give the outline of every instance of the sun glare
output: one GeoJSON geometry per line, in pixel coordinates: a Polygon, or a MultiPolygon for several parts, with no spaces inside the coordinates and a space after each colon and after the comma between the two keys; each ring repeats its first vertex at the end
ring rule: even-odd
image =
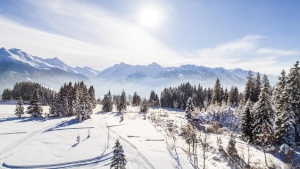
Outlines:
{"type": "Polygon", "coordinates": [[[141,13],[141,18],[140,18],[143,25],[147,26],[148,27],[154,27],[158,26],[158,25],[162,19],[162,15],[158,9],[152,8],[148,8],[144,9],[141,13]]]}

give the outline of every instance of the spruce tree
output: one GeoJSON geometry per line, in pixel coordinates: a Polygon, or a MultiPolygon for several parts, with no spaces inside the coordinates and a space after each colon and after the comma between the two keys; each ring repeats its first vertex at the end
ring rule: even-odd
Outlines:
{"type": "Polygon", "coordinates": [[[222,102],[222,90],[220,82],[218,78],[217,78],[216,82],[214,86],[212,98],[212,103],[216,105],[221,106],[222,102]]]}
{"type": "Polygon", "coordinates": [[[254,142],[258,144],[267,145],[273,143],[274,139],[274,135],[273,137],[274,131],[273,127],[274,117],[274,111],[272,107],[271,98],[269,94],[270,93],[270,89],[268,83],[267,78],[264,78],[263,81],[261,92],[259,97],[259,101],[255,104],[254,109],[254,113],[253,120],[254,118],[253,129],[253,136],[254,142]]]}
{"type": "Polygon", "coordinates": [[[250,99],[249,98],[244,109],[242,113],[241,122],[241,133],[243,140],[252,142],[252,136],[253,128],[252,124],[253,124],[252,110],[251,105],[252,107],[252,103],[250,99]]]}
{"type": "Polygon", "coordinates": [[[43,107],[41,105],[41,98],[38,93],[38,92],[37,88],[33,93],[30,99],[29,107],[27,109],[27,114],[29,114],[33,117],[41,117],[43,111],[43,107]]]}
{"type": "Polygon", "coordinates": [[[149,108],[149,102],[145,99],[141,102],[140,107],[140,111],[143,112],[147,112],[149,108]]]}
{"type": "Polygon", "coordinates": [[[15,110],[15,114],[19,119],[24,113],[24,109],[22,97],[20,95],[18,103],[15,110]]]}
{"type": "Polygon", "coordinates": [[[112,161],[110,167],[110,168],[119,169],[125,169],[125,168],[127,161],[124,154],[124,151],[119,141],[119,139],[117,139],[114,147],[113,148],[113,156],[111,160],[112,161]]]}
{"type": "Polygon", "coordinates": [[[120,99],[120,108],[119,112],[124,113],[125,112],[127,107],[126,100],[126,94],[124,90],[125,89],[123,89],[120,99]]]}
{"type": "Polygon", "coordinates": [[[237,87],[233,87],[232,85],[230,92],[229,93],[228,100],[228,104],[235,107],[236,106],[238,105],[239,101],[239,92],[237,87]]]}
{"type": "Polygon", "coordinates": [[[96,102],[95,91],[93,86],[90,86],[89,90],[88,91],[88,92],[90,96],[90,100],[92,107],[93,110],[96,106],[96,102]]]}
{"type": "Polygon", "coordinates": [[[135,106],[139,106],[141,102],[141,99],[139,95],[135,92],[134,93],[134,94],[132,98],[132,105],[135,106]]]}
{"type": "Polygon", "coordinates": [[[249,98],[253,103],[252,97],[253,98],[252,96],[253,94],[253,75],[251,70],[250,69],[246,78],[246,82],[244,94],[244,103],[246,103],[249,98]]]}
{"type": "Polygon", "coordinates": [[[192,114],[194,111],[194,107],[193,100],[190,96],[190,98],[188,98],[186,105],[185,116],[187,119],[191,119],[192,118],[192,114]]]}
{"type": "Polygon", "coordinates": [[[253,85],[253,92],[252,99],[253,103],[257,102],[258,100],[261,89],[261,82],[260,73],[258,72],[254,80],[253,85]]]}
{"type": "Polygon", "coordinates": [[[105,95],[102,101],[102,110],[106,112],[111,112],[113,107],[112,103],[112,99],[110,91],[109,90],[108,94],[105,95]]]}
{"type": "Polygon", "coordinates": [[[281,77],[279,77],[279,81],[276,84],[275,88],[273,92],[272,99],[276,109],[275,112],[275,125],[274,123],[275,140],[276,142],[281,144],[283,140],[283,135],[285,132],[286,131],[282,131],[282,121],[281,117],[284,109],[284,100],[282,96],[285,87],[286,81],[286,77],[285,72],[286,71],[282,70],[281,75],[281,77]]]}
{"type": "Polygon", "coordinates": [[[232,135],[231,134],[230,139],[227,146],[226,150],[229,156],[234,160],[234,158],[238,155],[237,152],[236,148],[235,147],[236,142],[234,136],[232,135]]]}
{"type": "Polygon", "coordinates": [[[300,140],[300,136],[299,115],[299,111],[300,105],[299,107],[300,99],[300,70],[298,66],[299,62],[295,62],[297,63],[291,68],[282,93],[280,97],[281,99],[279,100],[282,105],[283,105],[281,109],[279,109],[278,117],[279,119],[277,123],[281,122],[281,126],[277,132],[278,140],[291,146],[295,146],[295,143],[299,144],[300,140]]]}
{"type": "Polygon", "coordinates": [[[224,93],[223,100],[227,105],[227,103],[229,96],[228,91],[226,86],[224,93]]]}
{"type": "Polygon", "coordinates": [[[155,104],[155,92],[153,90],[150,92],[149,101],[150,107],[153,107],[155,104]]]}
{"type": "Polygon", "coordinates": [[[294,115],[295,119],[295,139],[296,143],[300,145],[300,73],[299,62],[297,61],[290,70],[286,83],[284,91],[285,95],[284,98],[289,100],[286,100],[287,104],[285,110],[286,108],[286,112],[294,115]]]}

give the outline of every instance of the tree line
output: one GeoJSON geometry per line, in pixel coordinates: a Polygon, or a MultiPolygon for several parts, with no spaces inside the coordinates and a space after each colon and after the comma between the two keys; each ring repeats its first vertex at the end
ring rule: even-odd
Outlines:
{"type": "Polygon", "coordinates": [[[263,77],[262,84],[258,98],[252,97],[255,96],[254,83],[251,82],[252,78],[248,76],[245,93],[249,91],[247,103],[243,111],[242,126],[242,135],[244,139],[265,145],[275,143],[282,144],[286,144],[290,146],[300,145],[300,73],[299,62],[297,61],[289,71],[287,75],[283,69],[279,80],[276,84],[273,91],[266,77],[263,77]]]}
{"type": "Polygon", "coordinates": [[[30,100],[31,95],[33,94],[34,90],[38,89],[38,93],[41,98],[41,104],[45,106],[50,104],[54,97],[56,93],[55,91],[45,87],[38,83],[30,82],[19,82],[15,84],[12,90],[8,88],[4,89],[2,95],[2,99],[5,100],[10,100],[14,99],[17,100],[21,96],[23,100],[30,100]]]}
{"type": "Polygon", "coordinates": [[[55,96],[50,105],[50,109],[49,111],[50,115],[55,116],[63,117],[68,116],[76,116],[79,122],[90,118],[92,111],[96,106],[96,104],[95,91],[93,86],[90,86],[88,89],[86,85],[85,85],[83,81],[77,83],[75,82],[73,86],[71,82],[68,84],[65,83],[60,89],[58,93],[55,96]]]}

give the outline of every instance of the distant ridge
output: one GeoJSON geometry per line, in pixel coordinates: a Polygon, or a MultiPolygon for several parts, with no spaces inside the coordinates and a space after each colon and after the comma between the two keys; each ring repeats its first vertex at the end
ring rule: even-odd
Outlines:
{"type": "MultiPolygon", "coordinates": [[[[220,79],[221,83],[224,87],[237,86],[242,90],[245,83],[245,79],[249,71],[240,68],[232,69],[226,69],[222,67],[213,68],[189,64],[176,67],[165,67],[165,68],[154,62],[148,65],[131,65],[123,62],[116,64],[101,71],[93,69],[89,67],[72,67],[63,62],[57,57],[46,59],[31,55],[19,49],[6,49],[2,47],[0,50],[0,93],[6,87],[10,87],[17,82],[22,81],[35,81],[47,86],[57,89],[65,82],[73,81],[84,81],[88,84],[92,84],[104,86],[102,90],[104,91],[114,87],[117,88],[117,84],[125,86],[134,89],[142,88],[147,91],[149,87],[159,89],[170,86],[176,86],[181,83],[185,82],[189,82],[193,84],[199,84],[212,87],[214,85],[216,78],[220,79]]],[[[277,76],[272,75],[268,75],[272,85],[277,81],[277,76]]]]}

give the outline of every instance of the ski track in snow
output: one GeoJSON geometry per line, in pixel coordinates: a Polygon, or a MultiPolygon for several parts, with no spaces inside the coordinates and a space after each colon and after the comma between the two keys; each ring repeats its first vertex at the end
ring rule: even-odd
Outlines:
{"type": "MultiPolygon", "coordinates": [[[[31,138],[47,130],[48,129],[53,127],[57,125],[58,124],[62,123],[63,122],[59,122],[59,123],[52,125],[46,127],[42,129],[34,131],[23,137],[11,143],[1,150],[0,151],[0,160],[4,160],[5,159],[11,155],[13,155],[16,151],[11,153],[11,151],[15,150],[16,148],[22,144],[23,144],[29,140],[31,138]]],[[[62,121],[65,119],[61,119],[62,121]]]]}
{"type": "MultiPolygon", "coordinates": [[[[2,165],[2,167],[9,168],[45,168],[49,169],[54,168],[52,169],[61,168],[68,168],[79,167],[83,166],[94,165],[94,166],[100,164],[101,162],[105,162],[110,159],[112,157],[108,157],[104,159],[101,159],[111,154],[111,152],[104,154],[109,147],[108,143],[103,150],[103,151],[101,155],[97,157],[89,159],[74,161],[69,162],[52,164],[36,165],[16,165],[6,164],[5,161],[2,165]]],[[[25,143],[29,139],[39,134],[49,130],[56,126],[64,123],[65,121],[64,117],[59,123],[53,124],[42,129],[34,131],[27,135],[11,143],[1,150],[0,155],[0,160],[4,160],[5,159],[11,155],[12,155],[17,151],[10,153],[10,152],[17,148],[20,145],[25,143]]]]}
{"type": "MultiPolygon", "coordinates": [[[[138,164],[139,164],[140,168],[146,168],[146,166],[141,164],[143,164],[143,162],[139,161],[138,158],[139,156],[151,169],[155,169],[155,168],[149,160],[139,151],[138,150],[136,146],[134,145],[129,141],[121,136],[117,133],[111,129],[110,128],[107,124],[106,119],[105,121],[106,116],[105,118],[100,118],[100,120],[97,119],[97,122],[99,122],[99,126],[102,128],[106,128],[108,133],[108,141],[110,138],[110,131],[116,135],[119,138],[125,142],[123,143],[127,143],[128,146],[124,145],[122,146],[127,150],[126,152],[131,154],[135,156],[134,161],[132,161],[138,164]]],[[[127,160],[129,160],[128,158],[127,160]]],[[[108,143],[109,145],[109,142],[108,143]]]]}

